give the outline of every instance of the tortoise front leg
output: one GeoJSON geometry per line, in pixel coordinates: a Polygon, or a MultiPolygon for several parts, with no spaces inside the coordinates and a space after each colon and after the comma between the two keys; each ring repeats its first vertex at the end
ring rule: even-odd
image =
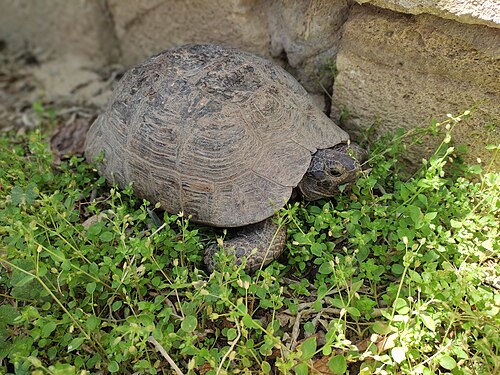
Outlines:
{"type": "MultiPolygon", "coordinates": [[[[230,255],[235,255],[236,260],[236,264],[241,264],[243,258],[247,258],[245,269],[248,272],[252,272],[260,268],[265,266],[275,259],[283,252],[285,245],[286,233],[286,229],[284,225],[280,226],[272,221],[272,217],[259,223],[248,225],[238,229],[235,236],[223,242],[223,249],[230,255]]],[[[212,245],[206,249],[204,260],[210,272],[214,270],[216,266],[216,262],[214,256],[221,248],[217,245],[212,245]]]]}

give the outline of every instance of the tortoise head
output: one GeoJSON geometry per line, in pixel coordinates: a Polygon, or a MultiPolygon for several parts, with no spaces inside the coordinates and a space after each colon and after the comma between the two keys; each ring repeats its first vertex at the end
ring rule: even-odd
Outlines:
{"type": "Polygon", "coordinates": [[[305,199],[310,201],[328,197],[332,197],[338,194],[341,186],[348,187],[353,184],[358,177],[362,168],[361,164],[367,160],[367,152],[359,146],[353,143],[349,144],[342,143],[331,148],[319,150],[312,155],[312,159],[309,167],[298,186],[305,199]]]}

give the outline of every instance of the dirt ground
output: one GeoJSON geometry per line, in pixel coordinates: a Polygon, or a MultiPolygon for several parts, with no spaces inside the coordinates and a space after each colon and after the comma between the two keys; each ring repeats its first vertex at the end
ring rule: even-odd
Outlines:
{"type": "Polygon", "coordinates": [[[67,56],[56,60],[47,58],[42,50],[27,47],[9,46],[0,39],[0,132],[23,132],[37,128],[43,124],[50,125],[47,130],[52,134],[51,145],[55,154],[61,156],[82,152],[84,138],[89,126],[106,103],[116,83],[122,75],[124,69],[120,66],[110,66],[103,69],[95,69],[77,56],[67,56]]]}

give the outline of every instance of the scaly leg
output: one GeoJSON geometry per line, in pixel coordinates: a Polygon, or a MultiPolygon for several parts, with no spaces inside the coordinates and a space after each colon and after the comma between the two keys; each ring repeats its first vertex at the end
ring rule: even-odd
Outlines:
{"type": "MultiPolygon", "coordinates": [[[[248,272],[252,272],[260,268],[265,266],[275,259],[283,252],[286,238],[286,228],[282,225],[281,227],[274,223],[272,217],[261,222],[243,227],[238,230],[235,236],[223,242],[223,247],[227,254],[235,255],[237,265],[241,263],[243,258],[247,258],[245,269],[248,272]]],[[[221,249],[218,245],[212,245],[206,250],[204,260],[210,272],[217,266],[213,255],[221,249]]]]}

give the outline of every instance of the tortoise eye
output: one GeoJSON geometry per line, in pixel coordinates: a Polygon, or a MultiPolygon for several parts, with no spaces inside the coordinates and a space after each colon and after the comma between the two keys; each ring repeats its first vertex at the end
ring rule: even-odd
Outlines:
{"type": "Polygon", "coordinates": [[[330,170],[330,175],[334,177],[340,177],[342,176],[342,172],[337,169],[336,170],[335,168],[330,170]]]}

